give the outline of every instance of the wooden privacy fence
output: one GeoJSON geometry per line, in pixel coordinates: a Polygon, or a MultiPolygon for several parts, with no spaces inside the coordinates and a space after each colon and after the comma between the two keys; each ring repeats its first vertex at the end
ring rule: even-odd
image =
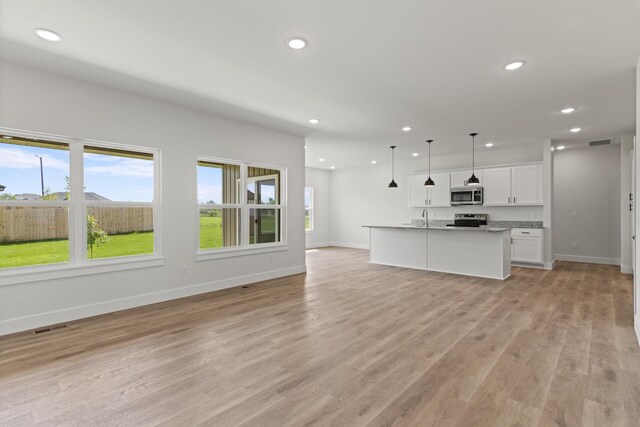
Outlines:
{"type": "MultiPolygon", "coordinates": [[[[0,242],[27,242],[31,241],[68,238],[68,209],[64,207],[52,207],[12,206],[10,207],[0,207],[0,242]]],[[[87,213],[94,216],[100,228],[110,235],[153,230],[153,215],[151,207],[89,207],[87,213]]]]}

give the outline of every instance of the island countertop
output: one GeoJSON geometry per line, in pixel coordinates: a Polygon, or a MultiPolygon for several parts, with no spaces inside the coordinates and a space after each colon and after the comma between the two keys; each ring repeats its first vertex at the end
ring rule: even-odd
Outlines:
{"type": "Polygon", "coordinates": [[[368,228],[383,228],[406,229],[425,229],[432,230],[455,231],[462,231],[485,232],[499,232],[510,231],[512,228],[496,227],[487,227],[483,226],[479,227],[460,227],[438,226],[420,226],[409,224],[397,224],[393,225],[364,225],[361,227],[368,228]]]}

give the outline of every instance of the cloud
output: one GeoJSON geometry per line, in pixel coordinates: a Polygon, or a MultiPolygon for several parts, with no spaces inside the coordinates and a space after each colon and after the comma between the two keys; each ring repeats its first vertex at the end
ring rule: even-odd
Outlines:
{"type": "Polygon", "coordinates": [[[116,158],[116,161],[110,161],[108,165],[85,165],[85,173],[90,174],[106,174],[114,176],[138,177],[153,178],[153,162],[149,160],[143,160],[127,158],[120,159],[116,158]]]}
{"type": "Polygon", "coordinates": [[[216,185],[204,185],[200,184],[198,187],[198,203],[206,203],[211,200],[221,204],[222,198],[222,187],[220,184],[216,185]]]}
{"type": "MultiPolygon", "coordinates": [[[[23,149],[10,147],[0,147],[0,168],[15,169],[24,169],[40,167],[40,160],[35,156],[34,152],[23,149]]],[[[69,169],[68,161],[62,160],[43,153],[41,155],[43,159],[43,165],[45,169],[49,168],[61,170],[68,173],[69,169]]]]}

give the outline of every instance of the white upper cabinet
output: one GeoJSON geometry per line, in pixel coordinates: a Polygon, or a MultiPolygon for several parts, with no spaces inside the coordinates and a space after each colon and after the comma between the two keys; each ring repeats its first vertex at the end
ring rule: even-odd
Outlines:
{"type": "Polygon", "coordinates": [[[484,180],[480,182],[484,188],[484,205],[491,206],[543,205],[542,186],[542,165],[538,164],[526,165],[510,167],[487,169],[483,171],[484,180]]]}
{"type": "Polygon", "coordinates": [[[435,187],[428,188],[428,207],[450,207],[450,173],[438,173],[436,174],[432,174],[431,177],[435,184],[435,187]]]}
{"type": "Polygon", "coordinates": [[[426,207],[428,203],[428,194],[427,187],[424,187],[424,183],[427,178],[427,174],[420,174],[416,175],[408,175],[408,203],[409,207],[426,207]]]}
{"type": "MultiPolygon", "coordinates": [[[[472,170],[471,169],[465,170],[454,171],[450,173],[450,184],[451,188],[457,187],[461,187],[466,186],[466,182],[472,174],[472,170]]],[[[480,171],[476,171],[476,177],[480,177],[479,175],[480,171]]]]}
{"type": "MultiPolygon", "coordinates": [[[[479,169],[474,172],[479,179],[481,185],[484,189],[484,206],[493,206],[543,205],[543,168],[541,164],[527,164],[519,166],[479,169]]],[[[433,173],[431,176],[435,183],[435,187],[428,189],[423,185],[429,175],[425,173],[408,175],[408,207],[450,207],[450,189],[456,187],[464,187],[473,171],[469,170],[460,170],[444,173],[433,173]]]]}
{"type": "Polygon", "coordinates": [[[484,205],[489,206],[502,206],[511,204],[511,168],[507,167],[503,168],[484,169],[483,174],[483,178],[480,182],[484,189],[483,191],[484,205]]]}
{"type": "Polygon", "coordinates": [[[542,187],[542,165],[526,165],[512,168],[511,176],[512,202],[515,205],[532,205],[543,204],[542,187]]]}

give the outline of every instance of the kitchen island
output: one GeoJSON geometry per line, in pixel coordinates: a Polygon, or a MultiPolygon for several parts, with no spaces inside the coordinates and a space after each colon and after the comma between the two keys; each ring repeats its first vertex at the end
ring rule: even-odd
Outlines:
{"type": "Polygon", "coordinates": [[[445,227],[402,225],[366,225],[370,232],[370,263],[380,264],[473,276],[503,280],[509,277],[511,269],[510,229],[491,227],[445,227]]]}

